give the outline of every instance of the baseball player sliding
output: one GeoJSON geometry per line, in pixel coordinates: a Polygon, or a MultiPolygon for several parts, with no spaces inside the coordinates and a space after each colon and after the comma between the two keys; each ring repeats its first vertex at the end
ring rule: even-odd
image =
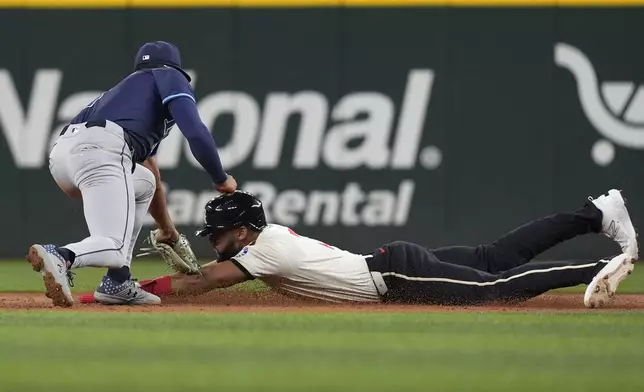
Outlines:
{"type": "Polygon", "coordinates": [[[42,274],[47,294],[56,306],[70,306],[74,303],[70,288],[71,269],[85,267],[108,267],[107,273],[94,293],[94,300],[107,304],[159,304],[160,298],[141,289],[131,277],[130,271],[133,249],[148,210],[159,228],[152,234],[160,240],[170,243],[174,252],[187,260],[193,260],[194,256],[185,237],[178,233],[168,213],[155,156],[160,143],[176,123],[187,140],[193,155],[210,176],[218,191],[233,192],[237,187],[236,181],[223,170],[212,135],[200,119],[188,74],[182,70],[180,53],[177,47],[167,42],[157,41],[144,44],[135,56],[135,71],[89,104],[64,128],[55,142],[50,153],[49,169],[58,186],[69,196],[82,199],[84,214],[90,236],[80,241],[62,246],[34,244],[29,250],[27,257],[33,268],[42,274]]]}
{"type": "Polygon", "coordinates": [[[615,293],[620,282],[632,272],[638,255],[636,234],[620,191],[610,190],[607,194],[587,201],[582,207],[573,211],[557,213],[525,224],[490,244],[473,247],[459,246],[435,249],[427,249],[417,244],[401,241],[386,244],[372,253],[364,255],[349,252],[298,234],[286,227],[274,224],[267,224],[261,201],[253,195],[240,191],[222,195],[209,201],[205,208],[205,225],[196,235],[207,237],[219,255],[218,260],[201,267],[189,260],[183,260],[169,246],[159,243],[154,244],[166,261],[179,273],[141,282],[142,289],[159,296],[169,294],[194,295],[257,278],[279,291],[334,302],[377,302],[467,305],[525,300],[553,289],[588,284],[583,303],[590,308],[606,305],[615,293]],[[622,253],[608,260],[564,261],[529,263],[535,256],[562,242],[587,233],[603,233],[620,244],[622,253]]]}

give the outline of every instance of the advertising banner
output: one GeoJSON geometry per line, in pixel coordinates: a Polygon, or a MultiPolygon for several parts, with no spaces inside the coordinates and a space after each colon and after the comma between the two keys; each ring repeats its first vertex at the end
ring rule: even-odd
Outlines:
{"type": "MultiPolygon", "coordinates": [[[[447,2],[430,6],[380,7],[242,7],[226,6],[173,9],[140,6],[129,9],[50,9],[7,7],[0,10],[0,169],[3,176],[0,257],[22,257],[32,242],[66,244],[87,236],[81,203],[67,198],[57,187],[48,171],[48,148],[63,126],[94,98],[131,72],[137,47],[149,40],[167,40],[178,45],[191,75],[201,117],[212,130],[226,170],[237,178],[240,187],[263,198],[269,220],[345,249],[365,253],[387,241],[408,240],[430,247],[487,243],[516,226],[543,215],[575,208],[613,187],[624,190],[635,225],[644,224],[644,185],[638,180],[644,163],[644,55],[640,49],[644,28],[644,7],[558,7],[555,1],[538,7],[451,7],[447,2]]],[[[158,155],[172,216],[181,231],[186,233],[201,257],[211,255],[207,242],[192,236],[203,220],[203,205],[216,194],[205,172],[199,167],[179,129],[174,129],[162,143],[158,155]]],[[[606,238],[587,236],[556,249],[541,257],[593,258],[613,255],[619,249],[606,238]]],[[[154,226],[149,218],[142,235],[154,226]]]]}

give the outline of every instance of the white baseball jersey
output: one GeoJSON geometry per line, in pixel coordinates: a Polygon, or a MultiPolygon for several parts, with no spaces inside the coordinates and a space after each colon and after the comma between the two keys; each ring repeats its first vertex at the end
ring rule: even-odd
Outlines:
{"type": "Polygon", "coordinates": [[[245,247],[232,259],[239,263],[250,275],[263,281],[276,290],[333,302],[379,302],[380,298],[364,257],[297,234],[287,227],[270,223],[259,235],[254,244],[245,247]]]}

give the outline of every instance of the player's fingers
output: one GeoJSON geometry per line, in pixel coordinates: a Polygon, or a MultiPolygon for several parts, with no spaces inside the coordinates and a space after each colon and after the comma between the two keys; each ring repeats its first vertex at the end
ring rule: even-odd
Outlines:
{"type": "Polygon", "coordinates": [[[232,188],[228,185],[217,186],[217,190],[222,193],[233,193],[234,191],[234,189],[230,189],[232,188]]]}
{"type": "Polygon", "coordinates": [[[229,175],[225,183],[222,184],[217,186],[216,187],[217,190],[223,193],[234,193],[237,187],[237,183],[235,179],[231,176],[229,175]]]}
{"type": "Polygon", "coordinates": [[[237,183],[235,179],[231,175],[230,180],[230,184],[231,192],[234,192],[237,188],[237,183]]]}

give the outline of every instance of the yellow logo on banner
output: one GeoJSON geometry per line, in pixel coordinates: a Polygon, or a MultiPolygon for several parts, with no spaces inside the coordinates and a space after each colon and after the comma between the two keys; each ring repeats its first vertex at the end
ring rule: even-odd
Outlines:
{"type": "Polygon", "coordinates": [[[514,7],[599,6],[609,7],[628,6],[644,6],[644,0],[0,0],[0,8],[142,8],[163,8],[168,7],[179,8],[202,7],[225,8],[229,7],[236,8],[256,7],[271,8],[297,7],[302,8],[327,7],[418,7],[430,6],[437,7],[443,6],[462,7],[514,7]]]}

